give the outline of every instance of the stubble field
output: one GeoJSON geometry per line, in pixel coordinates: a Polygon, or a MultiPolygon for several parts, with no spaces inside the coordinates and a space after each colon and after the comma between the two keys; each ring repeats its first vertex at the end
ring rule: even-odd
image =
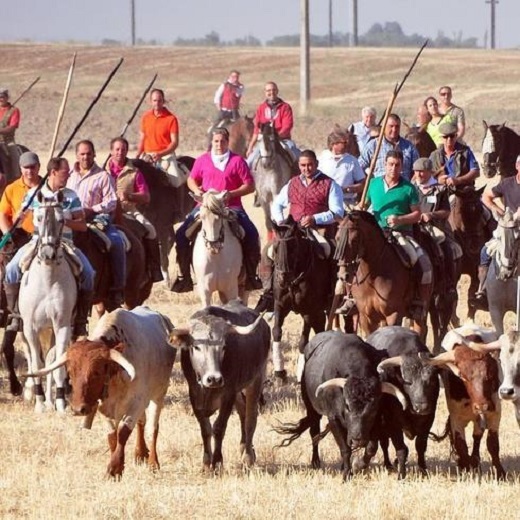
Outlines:
{"type": "MultiPolygon", "coordinates": [[[[239,429],[236,414],[231,417],[224,445],[224,474],[218,478],[201,474],[202,447],[198,427],[189,405],[186,385],[176,362],[160,427],[159,444],[160,472],[153,473],[132,463],[133,436],[128,443],[126,472],[120,483],[102,479],[109,456],[103,422],[98,416],[91,431],[80,430],[80,419],[52,414],[34,416],[31,406],[9,395],[5,370],[0,370],[0,457],[0,515],[5,518],[169,518],[174,516],[228,518],[458,518],[517,518],[520,504],[517,492],[520,472],[519,433],[511,406],[505,405],[500,439],[503,463],[509,474],[507,482],[497,484],[489,472],[489,459],[482,443],[483,476],[458,475],[450,460],[449,443],[430,443],[427,457],[431,473],[425,480],[415,473],[415,456],[412,449],[407,480],[401,483],[381,469],[379,452],[367,475],[360,475],[344,485],[340,480],[338,451],[330,435],[320,444],[324,470],[310,470],[310,439],[306,433],[288,449],[273,449],[281,440],[271,429],[278,422],[296,421],[304,414],[294,376],[286,387],[266,386],[267,404],[260,416],[255,439],[257,466],[249,472],[240,467],[238,448],[239,429]]],[[[158,86],[165,89],[170,108],[178,115],[181,126],[180,152],[196,155],[203,151],[205,131],[213,117],[213,92],[232,67],[241,70],[246,89],[243,112],[251,115],[261,99],[265,80],[278,81],[281,97],[292,103],[296,114],[294,137],[299,146],[321,150],[334,123],[344,124],[358,119],[360,108],[368,103],[382,112],[393,87],[406,71],[416,51],[408,49],[321,49],[311,51],[312,102],[305,117],[298,112],[299,58],[298,49],[237,49],[113,48],[26,44],[1,46],[0,76],[14,97],[39,74],[43,78],[20,103],[23,118],[17,141],[40,153],[45,162],[72,52],[78,52],[76,72],[58,144],[58,150],[121,55],[126,61],[76,138],[93,138],[102,161],[111,137],[118,135],[154,72],[159,72],[158,86]]],[[[482,137],[481,121],[506,122],[518,131],[520,124],[520,53],[512,52],[426,50],[394,106],[405,121],[413,122],[416,106],[445,83],[454,87],[454,101],[465,109],[468,123],[467,142],[478,153],[482,137]]],[[[199,307],[195,295],[175,295],[158,283],[148,303],[180,325],[199,307]]],[[[283,333],[288,369],[293,376],[300,319],[292,315],[283,333]]],[[[434,431],[442,431],[447,417],[442,393],[434,431]]],[[[261,213],[248,200],[245,205],[264,235],[261,213]]],[[[138,127],[136,118],[127,135],[132,144],[136,144],[138,127]]],[[[489,325],[489,316],[479,312],[478,322],[489,325]]],[[[465,316],[464,298],[458,309],[465,316]]]]}

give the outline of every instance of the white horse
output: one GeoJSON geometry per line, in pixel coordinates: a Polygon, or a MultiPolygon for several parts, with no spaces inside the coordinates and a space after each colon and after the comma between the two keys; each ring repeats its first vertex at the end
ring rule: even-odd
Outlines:
{"type": "MultiPolygon", "coordinates": [[[[38,195],[39,207],[34,210],[33,218],[38,237],[34,245],[35,256],[22,278],[19,297],[19,309],[23,324],[23,333],[28,344],[28,364],[29,372],[34,372],[44,367],[44,354],[42,346],[42,337],[50,332],[54,334],[56,357],[60,358],[70,343],[72,331],[73,312],[76,303],[77,291],[76,281],[72,270],[66,258],[61,238],[64,222],[62,202],[62,193],[58,192],[54,198],[45,199],[39,191],[38,195]]],[[[43,412],[46,406],[53,409],[53,401],[47,385],[47,396],[44,395],[40,377],[34,377],[35,412],[43,412]]],[[[56,384],[56,408],[60,413],[65,410],[64,386],[66,375],[66,369],[62,368],[52,373],[56,384]]]]}
{"type": "MultiPolygon", "coordinates": [[[[202,227],[195,241],[193,251],[193,266],[197,281],[197,288],[203,307],[210,306],[213,292],[218,291],[220,299],[224,304],[239,297],[239,278],[242,266],[243,253],[240,242],[231,229],[230,224],[236,217],[232,210],[226,207],[223,202],[226,192],[216,192],[211,190],[196,200],[201,203],[200,216],[202,227]]],[[[241,297],[245,296],[242,292],[241,297]]]]}

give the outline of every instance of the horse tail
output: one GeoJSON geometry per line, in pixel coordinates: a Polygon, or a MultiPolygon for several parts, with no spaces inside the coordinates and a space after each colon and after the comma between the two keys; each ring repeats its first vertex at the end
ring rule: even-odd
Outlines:
{"type": "MultiPolygon", "coordinates": [[[[305,431],[311,427],[311,419],[308,415],[303,418],[297,423],[282,423],[278,426],[273,428],[273,431],[281,435],[288,435],[289,437],[284,439],[279,445],[275,446],[276,448],[285,447],[289,446],[294,441],[300,437],[305,431]]],[[[327,428],[323,434],[324,437],[328,432],[327,428]]],[[[318,442],[321,438],[322,433],[315,437],[319,437],[318,442]]]]}

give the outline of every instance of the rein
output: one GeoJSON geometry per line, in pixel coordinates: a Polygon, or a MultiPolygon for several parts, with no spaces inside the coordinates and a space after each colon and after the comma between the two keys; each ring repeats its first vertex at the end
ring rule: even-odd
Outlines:
{"type": "MultiPolygon", "coordinates": [[[[289,264],[289,260],[287,252],[288,250],[288,243],[292,241],[296,241],[296,255],[299,260],[299,252],[298,241],[299,243],[298,237],[294,236],[284,237],[278,239],[278,244],[285,244],[282,248],[278,247],[276,258],[279,261],[275,261],[274,270],[281,274],[290,274],[294,273],[289,264]]],[[[292,295],[292,290],[304,279],[309,271],[311,271],[314,264],[314,254],[307,254],[307,261],[304,267],[292,281],[288,284],[292,295]]],[[[302,236],[299,240],[309,240],[303,237],[302,236]]]]}

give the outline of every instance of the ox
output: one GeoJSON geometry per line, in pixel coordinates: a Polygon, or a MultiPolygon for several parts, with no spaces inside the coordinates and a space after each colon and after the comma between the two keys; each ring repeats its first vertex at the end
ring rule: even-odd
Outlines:
{"type": "Polygon", "coordinates": [[[234,300],[221,307],[210,306],[191,315],[189,328],[172,330],[170,340],[173,345],[181,349],[181,366],[188,383],[190,399],[194,413],[199,423],[203,442],[203,464],[205,469],[221,470],[223,460],[222,453],[222,445],[228,420],[235,404],[241,423],[241,438],[240,445],[243,463],[249,466],[255,463],[255,454],[253,446],[253,438],[256,427],[259,401],[265,376],[265,371],[270,345],[270,328],[258,313],[244,306],[240,301],[234,300]],[[210,418],[218,409],[219,413],[212,428],[210,418]],[[214,451],[210,444],[214,437],[214,451]]]}
{"type": "Polygon", "coordinates": [[[277,433],[290,436],[282,442],[281,446],[288,446],[308,428],[313,442],[312,453],[312,467],[319,468],[321,464],[318,449],[318,441],[330,430],[340,450],[342,461],[343,479],[351,478],[352,470],[364,469],[377,450],[377,424],[379,420],[379,407],[382,394],[387,393],[395,395],[405,407],[405,398],[395,386],[389,383],[381,383],[376,368],[382,357],[378,351],[355,335],[334,331],[318,333],[304,348],[305,364],[301,384],[302,396],[306,409],[306,416],[296,424],[285,424],[276,428],[277,433]],[[351,464],[352,450],[365,447],[365,455],[351,464]],[[320,433],[320,420],[322,416],[327,416],[329,424],[325,432],[320,433]]]}
{"type": "Polygon", "coordinates": [[[476,326],[465,326],[450,331],[443,340],[442,346],[447,351],[427,361],[434,365],[451,369],[442,373],[449,415],[445,434],[435,440],[441,440],[449,434],[451,443],[455,451],[458,468],[463,470],[480,469],[480,445],[484,431],[488,429],[487,446],[498,479],[502,479],[506,476],[499,457],[499,427],[501,416],[501,405],[498,397],[499,379],[499,365],[487,348],[480,348],[479,342],[487,343],[496,339],[496,333],[476,326]],[[465,427],[473,421],[473,448],[470,456],[465,437],[465,427]]]}
{"type": "Polygon", "coordinates": [[[417,333],[409,329],[397,326],[389,326],[380,329],[369,336],[367,342],[388,356],[377,367],[382,379],[395,385],[405,395],[408,405],[405,411],[392,399],[388,406],[383,407],[383,416],[384,424],[390,431],[380,431],[380,442],[384,457],[384,464],[387,469],[393,468],[388,455],[388,439],[391,435],[398,440],[394,447],[398,453],[399,475],[402,479],[405,475],[405,464],[408,451],[404,444],[403,431],[409,439],[415,439],[418,467],[424,475],[427,471],[425,456],[429,432],[434,421],[439,389],[438,371],[423,359],[430,356],[429,350],[424,344],[417,333]]]}
{"type": "Polygon", "coordinates": [[[130,311],[119,309],[102,316],[89,340],[79,341],[70,346],[66,353],[45,369],[38,372],[43,375],[66,364],[72,386],[71,407],[74,414],[93,417],[97,409],[107,418],[110,428],[108,439],[111,456],[107,471],[107,476],[121,478],[124,468],[124,453],[126,442],[137,423],[137,437],[135,453],[136,462],[148,461],[148,465],[153,469],[159,469],[156,446],[159,419],[176,352],[168,342],[168,334],[174,328],[166,317],[145,307],[137,307],[130,311]],[[149,440],[149,449],[144,438],[149,440]]]}

